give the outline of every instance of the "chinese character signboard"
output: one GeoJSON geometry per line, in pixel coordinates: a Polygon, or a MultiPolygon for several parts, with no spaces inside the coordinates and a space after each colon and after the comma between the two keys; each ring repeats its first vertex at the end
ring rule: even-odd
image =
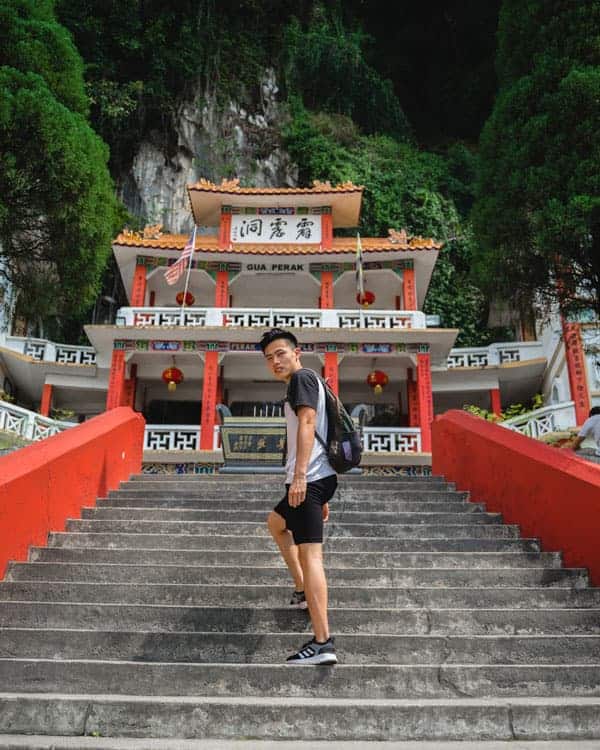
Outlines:
{"type": "Polygon", "coordinates": [[[322,235],[321,228],[321,214],[306,213],[298,214],[295,209],[284,209],[286,213],[273,213],[281,209],[275,209],[261,208],[254,215],[236,214],[232,215],[231,224],[231,241],[235,243],[286,244],[291,243],[320,244],[322,235]]]}
{"type": "Polygon", "coordinates": [[[285,446],[285,420],[277,418],[262,419],[227,417],[220,429],[221,433],[225,466],[242,466],[253,467],[264,466],[281,467],[283,462],[283,454],[285,446]]]}

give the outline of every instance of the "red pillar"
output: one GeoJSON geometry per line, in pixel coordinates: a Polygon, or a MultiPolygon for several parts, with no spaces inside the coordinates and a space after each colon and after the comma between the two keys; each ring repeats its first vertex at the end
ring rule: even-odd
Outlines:
{"type": "Polygon", "coordinates": [[[562,326],[571,397],[575,405],[576,424],[581,426],[588,417],[590,406],[590,399],[586,373],[585,355],[581,337],[580,323],[569,323],[562,317],[562,326]]]}
{"type": "Polygon", "coordinates": [[[135,409],[135,404],[137,381],[137,365],[133,363],[130,367],[130,377],[124,381],[124,388],[123,392],[122,405],[129,406],[133,409],[135,409]]]}
{"type": "Polygon", "coordinates": [[[49,417],[52,406],[52,398],[53,386],[49,384],[45,384],[43,387],[42,396],[40,406],[40,413],[42,416],[49,417]]]}
{"type": "Polygon", "coordinates": [[[334,306],[334,295],[333,282],[334,284],[333,272],[329,271],[321,271],[321,282],[320,305],[321,309],[332,309],[334,306]]]}
{"type": "Polygon", "coordinates": [[[497,416],[501,416],[502,409],[501,408],[501,394],[499,388],[494,388],[489,390],[490,396],[491,410],[493,414],[497,416]]]}
{"type": "Polygon", "coordinates": [[[130,295],[130,305],[133,307],[142,307],[145,305],[146,287],[146,269],[144,265],[136,264],[130,295]]]}
{"type": "Polygon", "coordinates": [[[407,389],[408,423],[409,427],[415,427],[419,426],[419,409],[417,385],[413,377],[413,372],[412,368],[408,368],[407,373],[407,389]]]}
{"type": "Polygon", "coordinates": [[[414,269],[403,269],[403,310],[417,310],[417,302],[414,269]]]}
{"type": "Polygon", "coordinates": [[[218,271],[216,275],[215,302],[215,307],[222,308],[229,306],[229,271],[218,271]]]}
{"type": "Polygon", "coordinates": [[[335,352],[326,352],[324,356],[324,377],[335,394],[339,395],[339,381],[338,358],[338,354],[335,352]]]}
{"type": "Polygon", "coordinates": [[[421,431],[421,448],[422,452],[431,452],[431,424],[433,420],[433,405],[430,360],[430,354],[420,353],[417,356],[417,383],[419,414],[419,424],[421,431]]]}
{"type": "Polygon", "coordinates": [[[232,217],[230,213],[222,213],[221,216],[219,231],[219,250],[228,250],[231,243],[231,221],[232,217]]]}
{"type": "Polygon", "coordinates": [[[331,249],[333,245],[333,228],[332,213],[322,214],[322,221],[321,228],[322,226],[321,245],[322,249],[331,249]]]}
{"type": "Polygon", "coordinates": [[[201,427],[200,450],[213,450],[213,441],[214,427],[216,420],[216,415],[217,393],[219,369],[218,360],[218,352],[210,351],[205,353],[203,384],[201,419],[201,427]]]}
{"type": "Polygon", "coordinates": [[[217,381],[216,404],[223,403],[224,392],[223,383],[223,367],[220,367],[217,381]]]}
{"type": "Polygon", "coordinates": [[[109,376],[109,382],[106,406],[106,410],[110,410],[118,407],[122,405],[124,388],[125,374],[125,351],[121,350],[113,350],[112,355],[111,366],[109,376]]]}

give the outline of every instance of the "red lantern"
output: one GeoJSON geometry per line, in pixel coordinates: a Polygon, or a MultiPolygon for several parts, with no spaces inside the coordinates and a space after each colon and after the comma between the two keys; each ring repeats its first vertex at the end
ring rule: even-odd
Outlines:
{"type": "Polygon", "coordinates": [[[374,370],[368,374],[366,381],[368,385],[372,387],[374,391],[375,395],[379,395],[383,392],[383,387],[389,383],[389,379],[388,375],[384,372],[379,370],[374,370]]]}
{"type": "Polygon", "coordinates": [[[163,381],[167,384],[168,390],[171,392],[176,390],[177,385],[181,384],[184,380],[184,376],[181,370],[176,367],[169,367],[163,371],[162,376],[163,381]]]}
{"type": "Polygon", "coordinates": [[[360,293],[356,295],[356,299],[359,304],[366,308],[373,304],[376,298],[374,293],[366,289],[362,295],[360,293]]]}
{"type": "MultiPolygon", "coordinates": [[[[185,306],[188,307],[193,306],[195,299],[194,295],[189,291],[185,293],[185,306]]],[[[180,291],[176,296],[176,301],[178,305],[182,305],[184,298],[184,293],[180,291]]]]}

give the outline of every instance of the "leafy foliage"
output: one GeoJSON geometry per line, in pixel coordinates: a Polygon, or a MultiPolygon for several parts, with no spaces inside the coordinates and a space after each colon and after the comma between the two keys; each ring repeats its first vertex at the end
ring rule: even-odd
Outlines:
{"type": "Polygon", "coordinates": [[[489,342],[492,333],[485,329],[486,306],[482,293],[467,280],[474,246],[468,223],[460,217],[453,200],[452,187],[463,197],[467,191],[456,172],[452,172],[447,161],[440,156],[421,151],[411,144],[380,135],[361,135],[348,119],[338,116],[333,118],[325,114],[312,115],[296,100],[292,105],[293,116],[286,132],[286,147],[300,167],[301,180],[305,185],[314,179],[328,179],[335,183],[350,180],[365,187],[361,215],[361,233],[371,236],[385,236],[389,228],[406,228],[409,233],[434,237],[447,243],[438,259],[425,306],[426,312],[440,315],[443,326],[460,328],[459,345],[477,345],[489,342]]]}
{"type": "Polygon", "coordinates": [[[501,88],[494,110],[481,135],[481,171],[473,220],[480,245],[476,258],[477,279],[489,294],[509,297],[517,307],[526,307],[533,298],[552,303],[557,297],[557,283],[562,287],[562,309],[568,313],[591,307],[599,315],[600,311],[600,1],[582,0],[578,3],[504,0],[500,17],[498,66],[501,88]]]}
{"type": "Polygon", "coordinates": [[[86,115],[88,111],[88,102],[85,93],[83,77],[83,63],[67,30],[56,22],[53,12],[53,3],[49,0],[0,0],[0,26],[3,30],[3,43],[0,49],[0,67],[7,66],[23,72],[37,73],[42,77],[58,101],[71,110],[86,115]]]}
{"type": "Polygon", "coordinates": [[[84,118],[87,108],[82,75],[82,64],[67,32],[54,21],[50,3],[19,2],[0,3],[0,11],[9,31],[9,42],[2,54],[0,72],[0,242],[4,274],[18,290],[18,312],[29,320],[80,314],[94,300],[110,249],[110,240],[115,229],[118,209],[107,165],[108,151],[84,118]]]}
{"type": "Polygon", "coordinates": [[[305,27],[295,18],[289,23],[284,36],[285,78],[288,91],[301,95],[306,106],[310,109],[335,113],[348,116],[367,133],[388,133],[405,140],[410,135],[410,128],[394,91],[391,81],[385,79],[366,61],[364,48],[368,40],[360,27],[353,31],[344,26],[338,13],[328,13],[323,5],[316,3],[309,23],[305,27]]]}
{"type": "Polygon", "coordinates": [[[464,405],[462,409],[473,415],[477,416],[487,421],[496,422],[502,422],[516,417],[525,415],[540,408],[544,405],[543,395],[539,393],[534,395],[529,403],[525,404],[518,403],[509,405],[505,410],[498,414],[475,405],[464,405]]]}

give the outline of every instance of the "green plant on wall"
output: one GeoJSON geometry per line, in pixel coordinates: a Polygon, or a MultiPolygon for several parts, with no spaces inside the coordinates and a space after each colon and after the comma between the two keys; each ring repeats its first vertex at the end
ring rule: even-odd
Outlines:
{"type": "Polygon", "coordinates": [[[490,411],[475,405],[464,405],[462,409],[473,415],[492,422],[503,422],[512,418],[525,415],[543,406],[543,395],[539,393],[534,395],[529,404],[525,405],[518,403],[510,405],[498,415],[490,411]]]}

